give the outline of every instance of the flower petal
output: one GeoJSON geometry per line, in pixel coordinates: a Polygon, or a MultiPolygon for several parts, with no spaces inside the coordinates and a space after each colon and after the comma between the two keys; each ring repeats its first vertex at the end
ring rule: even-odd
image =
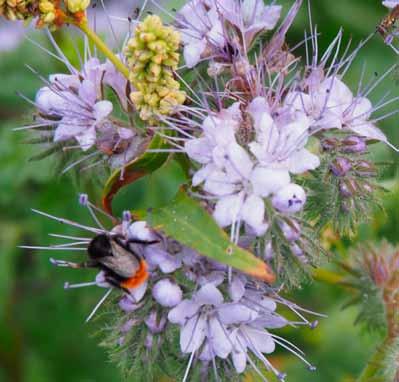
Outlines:
{"type": "Polygon", "coordinates": [[[223,303],[223,296],[221,292],[216,288],[214,284],[210,283],[208,283],[200,288],[195,294],[194,297],[194,301],[199,305],[212,305],[217,306],[223,303]]]}
{"type": "Polygon", "coordinates": [[[349,128],[353,131],[359,135],[368,139],[381,141],[382,142],[387,142],[387,138],[383,132],[378,128],[377,127],[370,123],[365,123],[363,124],[355,124],[350,126],[349,128]]]}
{"type": "Polygon", "coordinates": [[[227,153],[230,160],[233,165],[234,169],[244,178],[248,179],[253,168],[253,164],[246,150],[240,145],[234,142],[229,144],[227,149],[227,153]]]}
{"type": "Polygon", "coordinates": [[[187,322],[187,320],[194,316],[198,311],[200,307],[197,303],[191,300],[186,299],[181,302],[169,312],[168,317],[169,321],[176,324],[183,325],[187,322]]]}
{"type": "Polygon", "coordinates": [[[180,335],[180,345],[182,353],[191,353],[197,351],[204,341],[206,334],[207,327],[207,323],[205,319],[201,316],[196,315],[189,319],[186,324],[182,327],[180,335]]]}
{"type": "Polygon", "coordinates": [[[255,168],[251,175],[250,179],[253,187],[254,193],[265,198],[271,194],[276,192],[282,188],[290,183],[290,177],[288,171],[281,169],[271,169],[264,167],[260,167],[255,168]]]}
{"type": "Polygon", "coordinates": [[[255,195],[251,195],[246,198],[241,210],[241,217],[243,221],[249,225],[257,236],[261,236],[264,235],[268,228],[268,224],[265,221],[265,207],[263,199],[255,195]]]}
{"type": "Polygon", "coordinates": [[[218,224],[218,225],[222,227],[226,227],[230,225],[234,222],[238,220],[243,201],[243,193],[222,197],[216,204],[213,216],[218,224]]]}
{"type": "Polygon", "coordinates": [[[271,336],[267,331],[258,329],[257,328],[253,328],[249,326],[245,326],[242,330],[245,336],[243,337],[247,339],[248,346],[251,350],[255,352],[259,352],[268,354],[272,353],[275,349],[275,344],[271,336]]]}
{"type": "Polygon", "coordinates": [[[237,324],[241,323],[250,322],[254,320],[258,317],[258,313],[254,310],[249,308],[243,304],[235,303],[225,304],[218,308],[218,314],[221,321],[226,325],[237,324]]]}
{"type": "Polygon", "coordinates": [[[305,149],[295,152],[289,159],[289,165],[288,163],[290,173],[295,174],[301,174],[307,171],[316,169],[320,164],[320,159],[315,155],[305,149]]]}
{"type": "Polygon", "coordinates": [[[208,340],[215,354],[216,355],[224,360],[231,353],[232,347],[230,340],[228,337],[228,333],[226,328],[222,326],[221,322],[217,319],[213,317],[209,321],[209,327],[208,340]]]}
{"type": "Polygon", "coordinates": [[[152,290],[152,294],[154,298],[161,306],[166,307],[170,307],[168,308],[174,307],[181,302],[183,293],[181,289],[177,284],[173,282],[168,279],[162,279],[154,285],[152,290]]]}
{"type": "Polygon", "coordinates": [[[234,275],[230,284],[229,283],[229,288],[228,290],[230,298],[235,302],[239,301],[243,296],[245,292],[245,283],[241,278],[236,275],[234,275]]]}
{"type": "Polygon", "coordinates": [[[298,185],[294,184],[290,184],[285,187],[279,190],[275,195],[272,200],[273,207],[277,209],[278,211],[286,213],[294,213],[300,211],[306,203],[306,194],[303,188],[298,185]]]}
{"type": "Polygon", "coordinates": [[[110,101],[104,100],[105,101],[100,101],[95,104],[93,108],[94,110],[94,117],[96,120],[96,122],[100,122],[106,118],[111,114],[113,109],[113,105],[110,101]]]}

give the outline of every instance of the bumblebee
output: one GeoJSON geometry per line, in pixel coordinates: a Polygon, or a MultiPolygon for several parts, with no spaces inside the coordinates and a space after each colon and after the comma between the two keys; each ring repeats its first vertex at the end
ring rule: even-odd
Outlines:
{"type": "Polygon", "coordinates": [[[90,242],[87,249],[89,260],[81,263],[77,263],[55,260],[53,262],[56,266],[75,268],[97,268],[104,272],[105,281],[109,284],[130,294],[130,289],[136,288],[143,284],[149,277],[147,264],[143,258],[132,248],[134,244],[150,245],[159,242],[157,241],[124,240],[122,236],[101,233],[93,238],[90,242]]]}
{"type": "Polygon", "coordinates": [[[396,5],[390,12],[381,22],[377,27],[377,32],[382,36],[385,38],[392,28],[397,20],[399,19],[399,5],[396,5]]]}

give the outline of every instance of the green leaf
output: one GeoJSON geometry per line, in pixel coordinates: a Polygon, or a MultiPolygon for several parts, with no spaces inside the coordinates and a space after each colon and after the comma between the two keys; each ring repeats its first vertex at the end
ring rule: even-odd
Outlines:
{"type": "Polygon", "coordinates": [[[107,181],[103,191],[103,195],[102,199],[104,210],[111,214],[112,214],[112,201],[114,197],[119,191],[123,187],[130,184],[143,177],[153,172],[162,166],[168,158],[169,154],[165,152],[148,152],[148,150],[161,150],[167,148],[166,143],[157,135],[156,135],[148,142],[143,154],[132,161],[122,168],[115,171],[107,181]]]}
{"type": "Polygon", "coordinates": [[[150,210],[146,213],[146,221],[155,229],[163,231],[167,235],[175,239],[184,245],[197,251],[197,252],[218,262],[232,267],[238,270],[265,281],[272,284],[275,280],[275,275],[268,265],[248,251],[233,244],[224,230],[219,227],[211,215],[195,200],[189,197],[182,188],[170,205],[161,208],[150,210]]]}

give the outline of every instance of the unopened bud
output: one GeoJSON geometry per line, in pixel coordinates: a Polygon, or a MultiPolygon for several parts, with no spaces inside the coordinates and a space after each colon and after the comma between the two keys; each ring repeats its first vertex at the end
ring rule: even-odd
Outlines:
{"type": "Polygon", "coordinates": [[[345,197],[349,197],[353,196],[357,193],[358,189],[358,186],[356,182],[353,178],[346,178],[341,181],[339,185],[339,189],[341,196],[345,197]]]}
{"type": "Polygon", "coordinates": [[[343,152],[350,153],[363,153],[367,151],[367,146],[366,142],[363,138],[356,136],[349,136],[342,141],[341,149],[343,152]]]}
{"type": "Polygon", "coordinates": [[[69,12],[74,13],[81,12],[86,10],[90,4],[90,0],[68,0],[67,3],[67,7],[69,12]]]}
{"type": "Polygon", "coordinates": [[[339,141],[335,138],[325,138],[321,143],[322,149],[325,151],[332,151],[336,149],[339,145],[339,141]]]}
{"type": "Polygon", "coordinates": [[[351,211],[355,208],[355,204],[353,199],[345,199],[341,204],[341,206],[342,212],[347,213],[351,211]]]}
{"type": "Polygon", "coordinates": [[[342,157],[338,157],[331,163],[330,168],[333,174],[338,177],[342,177],[346,175],[351,169],[352,165],[349,159],[342,157]]]}
{"type": "Polygon", "coordinates": [[[282,231],[285,237],[289,242],[293,242],[299,239],[301,234],[301,228],[297,221],[293,219],[288,219],[284,221],[283,221],[279,224],[282,231]]]}
{"type": "Polygon", "coordinates": [[[364,177],[373,177],[377,175],[377,170],[375,166],[371,163],[367,161],[363,160],[361,161],[356,162],[354,168],[357,175],[364,177]]]}

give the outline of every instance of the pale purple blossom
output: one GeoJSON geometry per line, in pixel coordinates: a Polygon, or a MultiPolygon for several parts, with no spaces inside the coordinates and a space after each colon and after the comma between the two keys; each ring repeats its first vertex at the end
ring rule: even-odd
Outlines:
{"type": "Polygon", "coordinates": [[[155,300],[162,306],[171,308],[177,305],[181,302],[183,293],[180,287],[175,283],[168,279],[163,279],[154,284],[152,290],[152,294],[155,300]]]}
{"type": "Polygon", "coordinates": [[[387,1],[383,1],[382,4],[386,7],[392,9],[397,6],[399,5],[399,0],[385,0],[387,1]]]}
{"type": "Polygon", "coordinates": [[[264,198],[274,197],[274,204],[279,211],[292,213],[301,210],[306,201],[306,196],[302,187],[291,185],[291,174],[300,174],[318,167],[320,163],[319,158],[305,148],[309,137],[310,120],[304,113],[284,108],[273,118],[266,98],[257,97],[248,105],[247,112],[252,118],[255,138],[245,146],[238,143],[236,137],[243,121],[240,103],[233,104],[230,108],[205,118],[202,124],[202,134],[198,138],[188,139],[185,143],[185,150],[188,155],[203,166],[193,176],[193,187],[201,186],[206,193],[214,196],[216,201],[213,216],[222,228],[242,223],[247,225],[256,235],[261,236],[268,230],[268,224],[265,209],[264,198]]]}
{"type": "Polygon", "coordinates": [[[218,9],[223,17],[236,27],[237,27],[244,39],[246,45],[249,49],[257,34],[274,29],[280,17],[282,7],[278,5],[265,5],[263,0],[244,0],[241,2],[233,0],[218,0],[218,9]]]}
{"type": "Polygon", "coordinates": [[[201,59],[208,56],[207,49],[221,49],[225,46],[226,42],[224,35],[222,23],[220,19],[214,2],[206,0],[192,0],[183,6],[176,16],[179,25],[184,45],[184,56],[187,67],[191,68],[197,65],[201,59]]]}
{"type": "Polygon", "coordinates": [[[202,59],[213,59],[230,62],[232,57],[228,50],[247,51],[257,35],[263,32],[274,29],[280,17],[282,7],[275,5],[265,5],[262,0],[245,0],[241,2],[233,0],[218,0],[214,1],[204,0],[192,0],[182,7],[177,14],[176,19],[184,45],[184,56],[187,67],[192,68],[198,64],[202,59]],[[243,39],[243,46],[237,44],[238,39],[243,39]]]}
{"type": "Polygon", "coordinates": [[[72,139],[76,140],[82,150],[86,151],[96,145],[100,151],[111,152],[122,146],[129,146],[135,134],[131,129],[116,125],[111,118],[114,107],[111,101],[103,99],[104,87],[109,86],[115,91],[125,108],[127,107],[126,101],[127,81],[109,62],[101,64],[97,58],[90,58],[85,64],[81,72],[73,72],[69,74],[54,74],[50,76],[47,84],[38,91],[35,101],[39,113],[38,122],[55,127],[53,138],[55,142],[62,142],[72,139]]]}

